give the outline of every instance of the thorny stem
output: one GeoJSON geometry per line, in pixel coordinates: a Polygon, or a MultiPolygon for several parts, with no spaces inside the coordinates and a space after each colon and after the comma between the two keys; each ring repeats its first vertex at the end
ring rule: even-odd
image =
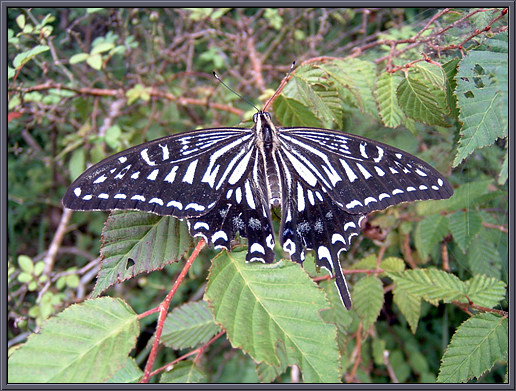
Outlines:
{"type": "Polygon", "coordinates": [[[159,315],[156,329],[154,341],[145,367],[144,374],[140,383],[148,383],[154,362],[155,361],[166,316],[172,299],[194,261],[206,243],[202,238],[193,251],[178,277],[177,278],[172,288],[165,298],[160,304],[159,306],[152,310],[147,311],[139,316],[139,319],[152,313],[159,312],[159,315]]]}

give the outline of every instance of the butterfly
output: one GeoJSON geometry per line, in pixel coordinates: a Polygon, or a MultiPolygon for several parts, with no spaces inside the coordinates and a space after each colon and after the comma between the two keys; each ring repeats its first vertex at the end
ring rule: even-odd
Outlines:
{"type": "Polygon", "coordinates": [[[449,198],[453,193],[452,187],[442,175],[427,163],[401,150],[379,142],[340,131],[305,127],[276,127],[267,111],[258,111],[253,117],[254,125],[250,128],[216,128],[191,131],[150,141],[118,153],[92,166],[76,179],[66,192],[63,199],[64,206],[74,210],[139,210],[187,220],[190,234],[203,237],[211,247],[229,249],[237,233],[248,240],[247,262],[272,263],[275,259],[275,238],[270,208],[281,208],[280,245],[294,262],[303,263],[306,250],[314,250],[317,266],[328,270],[335,280],[343,304],[349,310],[352,305],[349,290],[339,262],[339,254],[349,249],[353,237],[358,235],[367,213],[408,201],[449,198]]]}

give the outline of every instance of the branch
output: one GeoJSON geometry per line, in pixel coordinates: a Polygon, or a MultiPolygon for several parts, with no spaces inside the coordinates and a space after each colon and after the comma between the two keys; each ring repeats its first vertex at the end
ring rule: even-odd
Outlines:
{"type": "Polygon", "coordinates": [[[177,278],[172,288],[160,305],[154,309],[145,312],[137,317],[139,319],[152,313],[159,312],[158,322],[157,325],[153,345],[145,367],[144,374],[140,383],[148,383],[151,374],[152,368],[156,358],[162,332],[167,313],[172,299],[177,290],[184,279],[189,269],[200,252],[206,243],[202,238],[193,251],[178,277],[177,278]]]}

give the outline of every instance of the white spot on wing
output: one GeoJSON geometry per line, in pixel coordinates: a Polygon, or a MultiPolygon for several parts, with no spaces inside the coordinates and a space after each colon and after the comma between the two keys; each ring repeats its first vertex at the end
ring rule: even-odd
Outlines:
{"type": "Polygon", "coordinates": [[[109,197],[109,195],[105,193],[102,193],[98,195],[98,198],[104,199],[108,199],[109,197]]]}
{"type": "Polygon", "coordinates": [[[369,205],[367,204],[374,202],[379,202],[373,197],[367,197],[364,201],[365,205],[369,205]]]}
{"type": "Polygon", "coordinates": [[[235,193],[235,197],[238,204],[240,204],[242,200],[242,191],[240,187],[238,187],[237,189],[236,187],[235,193]]]}
{"type": "Polygon", "coordinates": [[[169,150],[167,145],[166,144],[164,145],[159,144],[162,150],[162,157],[163,161],[165,161],[169,159],[169,150]]]}
{"type": "Polygon", "coordinates": [[[119,162],[123,164],[124,163],[128,160],[127,159],[125,156],[122,156],[118,158],[119,162]]]}
{"type": "Polygon", "coordinates": [[[344,159],[339,159],[341,163],[341,164],[345,170],[346,174],[347,175],[350,182],[352,182],[359,178],[358,177],[344,159]]]}
{"type": "Polygon", "coordinates": [[[141,195],[135,195],[131,197],[131,200],[135,200],[143,202],[145,202],[145,197],[144,197],[141,195]]]}
{"type": "Polygon", "coordinates": [[[108,178],[104,175],[103,175],[99,177],[93,182],[93,184],[102,183],[108,178]]]}
{"type": "Polygon", "coordinates": [[[226,241],[228,241],[228,237],[226,233],[227,232],[222,231],[218,231],[214,233],[211,239],[212,239],[212,242],[216,242],[218,239],[222,239],[226,241]]]}
{"type": "Polygon", "coordinates": [[[351,209],[357,206],[363,206],[363,205],[360,201],[356,200],[351,201],[350,203],[346,204],[346,208],[349,209],[351,209]]]}
{"type": "Polygon", "coordinates": [[[156,203],[162,206],[164,205],[162,204],[164,204],[162,199],[158,198],[153,198],[149,200],[149,204],[154,203],[156,203]]]}
{"type": "Polygon", "coordinates": [[[148,148],[144,148],[146,149],[142,150],[140,154],[143,160],[150,166],[154,166],[156,165],[155,161],[151,161],[148,155],[148,148]]]}
{"type": "Polygon", "coordinates": [[[419,175],[425,177],[427,176],[427,174],[419,169],[416,169],[415,172],[419,175]]]}
{"type": "Polygon", "coordinates": [[[148,181],[149,180],[155,181],[159,172],[159,169],[154,169],[147,177],[148,181]]]}
{"type": "Polygon", "coordinates": [[[164,179],[164,181],[171,183],[174,181],[176,175],[177,169],[178,171],[178,166],[174,166],[164,179]]]}
{"type": "MultiPolygon", "coordinates": [[[[138,171],[136,172],[131,175],[131,179],[135,180],[138,179],[140,172],[138,171]]],[[[117,176],[118,178],[118,175],[117,176]]]]}
{"type": "Polygon", "coordinates": [[[81,193],[81,188],[78,187],[74,189],[74,194],[77,196],[75,197],[79,197],[81,193]]]}
{"type": "Polygon", "coordinates": [[[203,228],[207,230],[209,230],[209,225],[207,223],[203,222],[196,222],[193,227],[194,230],[199,230],[197,229],[203,228]]]}
{"type": "Polygon", "coordinates": [[[195,175],[195,171],[198,163],[198,158],[190,163],[187,169],[182,181],[188,183],[192,184],[195,175]]]}
{"type": "Polygon", "coordinates": [[[297,203],[298,211],[300,212],[304,211],[305,207],[305,200],[302,186],[300,182],[298,182],[297,185],[297,203]]]}
{"type": "Polygon", "coordinates": [[[346,244],[346,242],[343,236],[337,233],[334,233],[332,236],[332,241],[331,239],[332,244],[334,244],[339,241],[343,243],[344,244],[346,244]]]}
{"type": "Polygon", "coordinates": [[[264,254],[265,254],[265,250],[264,248],[261,244],[257,243],[253,243],[249,249],[249,251],[250,253],[257,252],[264,254]]]}
{"type": "Polygon", "coordinates": [[[385,174],[385,173],[380,167],[376,166],[374,166],[375,170],[379,176],[384,176],[385,174]]]}
{"type": "Polygon", "coordinates": [[[182,203],[181,203],[177,201],[173,200],[169,202],[168,202],[166,206],[169,207],[174,207],[180,210],[184,209],[182,203]]]}
{"type": "Polygon", "coordinates": [[[417,191],[416,190],[416,188],[415,188],[411,186],[410,186],[405,189],[409,192],[417,191]]]}
{"type": "Polygon", "coordinates": [[[377,157],[373,159],[375,163],[379,163],[382,159],[384,155],[384,151],[382,147],[376,146],[378,151],[378,155],[377,157]]]}
{"type": "Polygon", "coordinates": [[[367,143],[363,142],[361,142],[359,147],[361,156],[365,158],[369,158],[368,157],[366,150],[367,143]]]}
{"type": "Polygon", "coordinates": [[[188,209],[193,209],[197,211],[204,211],[205,209],[205,207],[199,204],[195,203],[190,203],[185,206],[185,210],[188,209]]]}
{"type": "Polygon", "coordinates": [[[92,199],[92,195],[90,194],[83,196],[83,200],[90,200],[92,199]]]}
{"type": "Polygon", "coordinates": [[[403,194],[404,192],[403,190],[399,189],[394,189],[392,192],[393,195],[399,194],[403,194]]]}
{"type": "Polygon", "coordinates": [[[251,209],[256,209],[256,205],[254,199],[253,194],[251,190],[249,180],[246,180],[245,183],[244,188],[245,186],[245,194],[246,200],[248,204],[251,209]]]}
{"type": "Polygon", "coordinates": [[[118,193],[120,194],[117,194],[112,198],[117,199],[125,199],[127,198],[126,194],[118,193]]]}
{"type": "Polygon", "coordinates": [[[438,178],[438,185],[442,187],[444,183],[442,179],[440,178],[438,178]]]}
{"type": "Polygon", "coordinates": [[[357,166],[364,177],[366,179],[370,179],[368,178],[372,177],[372,174],[367,171],[360,163],[356,163],[356,167],[357,166]]]}
{"type": "Polygon", "coordinates": [[[384,199],[385,198],[390,198],[390,195],[386,193],[382,193],[379,195],[379,199],[380,201],[384,199]]]}

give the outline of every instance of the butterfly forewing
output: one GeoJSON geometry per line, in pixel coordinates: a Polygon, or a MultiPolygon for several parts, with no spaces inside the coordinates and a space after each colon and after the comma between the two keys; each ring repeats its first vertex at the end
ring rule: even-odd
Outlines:
{"type": "Polygon", "coordinates": [[[439,172],[421,160],[405,152],[390,146],[361,137],[340,132],[313,128],[287,128],[279,130],[279,137],[284,148],[289,150],[287,156],[294,163],[293,167],[309,186],[321,186],[341,208],[351,213],[368,213],[407,201],[449,198],[453,193],[452,188],[439,172]]]}
{"type": "Polygon", "coordinates": [[[247,170],[249,156],[248,152],[253,143],[251,130],[228,128],[226,129],[210,129],[166,137],[137,146],[112,156],[86,170],[70,187],[63,198],[63,203],[66,207],[76,210],[96,210],[133,209],[151,212],[161,215],[172,215],[179,218],[199,216],[208,212],[217,202],[226,186],[247,170]]]}

